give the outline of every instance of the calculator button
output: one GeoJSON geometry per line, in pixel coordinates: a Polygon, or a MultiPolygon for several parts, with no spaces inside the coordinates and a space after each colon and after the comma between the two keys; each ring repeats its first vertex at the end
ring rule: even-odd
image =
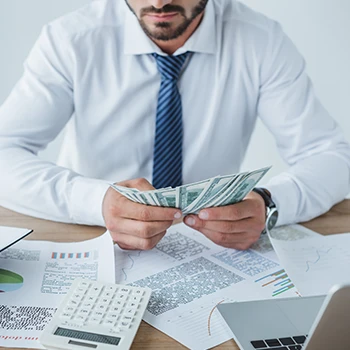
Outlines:
{"type": "Polygon", "coordinates": [[[87,318],[86,316],[82,315],[76,315],[73,319],[73,321],[79,324],[83,324],[87,318]]]}
{"type": "Polygon", "coordinates": [[[115,292],[118,288],[117,286],[111,285],[110,286],[106,286],[104,290],[106,292],[108,292],[115,293],[115,292]]]}
{"type": "Polygon", "coordinates": [[[111,312],[107,314],[106,319],[113,320],[115,322],[118,318],[120,314],[121,313],[111,312]]]}
{"type": "Polygon", "coordinates": [[[76,307],[72,306],[67,306],[64,310],[64,312],[68,313],[73,314],[76,309],[76,307]]]}
{"type": "Polygon", "coordinates": [[[134,316],[136,313],[137,312],[136,309],[132,308],[126,308],[126,311],[124,313],[125,315],[130,316],[134,316]]]}
{"type": "Polygon", "coordinates": [[[102,311],[96,310],[96,308],[92,314],[92,316],[97,317],[99,317],[101,320],[104,314],[104,312],[102,311]]]}
{"type": "Polygon", "coordinates": [[[107,310],[108,306],[109,305],[103,304],[97,304],[95,308],[96,311],[101,311],[103,313],[107,310]]]}
{"type": "Polygon", "coordinates": [[[119,327],[122,331],[125,330],[129,329],[131,324],[132,323],[124,321],[120,323],[119,326],[119,327]]]}
{"type": "Polygon", "coordinates": [[[84,302],[88,302],[95,303],[97,299],[97,297],[95,296],[90,295],[88,296],[84,299],[84,302]]]}
{"type": "Polygon", "coordinates": [[[143,290],[139,289],[133,289],[132,292],[132,294],[138,296],[142,297],[143,296],[145,292],[143,290]]]}
{"type": "Polygon", "coordinates": [[[118,292],[115,297],[115,300],[124,301],[127,299],[127,294],[125,293],[120,293],[118,292]]]}
{"type": "Polygon", "coordinates": [[[94,303],[88,301],[84,301],[81,306],[83,308],[85,308],[91,310],[94,304],[94,303]]]}
{"type": "Polygon", "coordinates": [[[110,312],[113,313],[115,313],[120,314],[122,311],[123,310],[122,307],[118,306],[114,306],[110,308],[110,312]]]}
{"type": "Polygon", "coordinates": [[[79,287],[76,289],[76,293],[77,292],[84,295],[86,293],[87,289],[88,288],[83,287],[79,287]]]}
{"type": "Polygon", "coordinates": [[[132,316],[126,315],[124,314],[122,318],[122,322],[127,322],[131,323],[131,322],[133,318],[132,316]]]}
{"type": "Polygon", "coordinates": [[[63,320],[70,320],[73,314],[69,312],[64,312],[62,313],[61,313],[59,317],[63,320]]]}
{"type": "Polygon", "coordinates": [[[134,302],[135,303],[140,303],[142,299],[143,298],[139,296],[135,296],[135,295],[131,297],[130,301],[134,302]]]}
{"type": "Polygon", "coordinates": [[[106,290],[102,293],[101,298],[105,298],[109,299],[113,297],[114,293],[115,292],[107,291],[106,290]]]}
{"type": "Polygon", "coordinates": [[[86,308],[81,308],[80,310],[79,308],[78,315],[88,316],[87,315],[89,314],[90,310],[86,308]]]}
{"type": "Polygon", "coordinates": [[[95,284],[93,284],[88,291],[88,294],[94,296],[98,296],[101,292],[102,288],[103,287],[95,284]]]}
{"type": "Polygon", "coordinates": [[[102,318],[93,316],[89,318],[88,321],[91,325],[92,324],[96,325],[100,324],[101,320],[101,319],[102,318]]]}
{"type": "Polygon", "coordinates": [[[137,310],[139,306],[140,305],[134,302],[128,302],[126,306],[126,308],[131,309],[137,310]]]}
{"type": "Polygon", "coordinates": [[[67,302],[67,306],[70,306],[75,307],[80,303],[76,300],[71,299],[67,302]]]}
{"type": "Polygon", "coordinates": [[[99,304],[109,305],[110,301],[110,299],[106,298],[100,298],[98,301],[99,304]]]}
{"type": "Polygon", "coordinates": [[[107,327],[113,327],[115,322],[114,320],[105,319],[104,321],[103,319],[102,326],[107,327]]]}
{"type": "Polygon", "coordinates": [[[115,299],[113,303],[113,305],[121,308],[124,306],[125,302],[124,300],[117,300],[115,299]]]}
{"type": "Polygon", "coordinates": [[[118,292],[121,293],[129,294],[131,290],[132,289],[127,287],[124,287],[120,288],[118,292]]]}
{"type": "Polygon", "coordinates": [[[90,282],[86,281],[80,281],[78,286],[80,287],[84,287],[88,288],[90,286],[90,282]]]}
{"type": "Polygon", "coordinates": [[[79,293],[75,293],[71,296],[71,300],[73,300],[77,302],[80,302],[83,297],[84,296],[79,293]]]}

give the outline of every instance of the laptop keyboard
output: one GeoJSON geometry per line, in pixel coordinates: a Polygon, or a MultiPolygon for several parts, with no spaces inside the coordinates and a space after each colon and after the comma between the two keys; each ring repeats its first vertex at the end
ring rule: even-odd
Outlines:
{"type": "Polygon", "coordinates": [[[291,337],[279,338],[273,339],[257,340],[251,341],[252,346],[256,349],[281,350],[301,350],[304,343],[306,339],[306,336],[295,336],[291,337]]]}

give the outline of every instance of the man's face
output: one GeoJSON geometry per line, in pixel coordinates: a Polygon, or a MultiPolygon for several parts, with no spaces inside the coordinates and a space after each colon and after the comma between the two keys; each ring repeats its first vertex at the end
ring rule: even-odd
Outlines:
{"type": "Polygon", "coordinates": [[[125,0],[131,10],[137,17],[142,28],[149,37],[155,40],[169,41],[170,40],[176,39],[182,35],[198,15],[200,15],[204,10],[208,1],[209,0],[125,0]]]}

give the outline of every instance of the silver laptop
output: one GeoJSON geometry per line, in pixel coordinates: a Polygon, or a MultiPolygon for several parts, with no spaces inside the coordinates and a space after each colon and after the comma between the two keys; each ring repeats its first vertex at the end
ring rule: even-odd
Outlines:
{"type": "Polygon", "coordinates": [[[271,350],[346,350],[350,350],[350,285],[339,285],[332,288],[327,296],[320,296],[278,299],[220,304],[218,310],[232,331],[235,340],[240,349],[249,350],[271,350]]]}

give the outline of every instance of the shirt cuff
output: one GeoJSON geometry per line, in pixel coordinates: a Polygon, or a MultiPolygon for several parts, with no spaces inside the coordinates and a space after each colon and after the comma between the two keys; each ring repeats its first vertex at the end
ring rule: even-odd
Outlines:
{"type": "Polygon", "coordinates": [[[300,198],[300,191],[297,185],[288,173],[283,173],[271,179],[266,185],[262,185],[262,187],[266,188],[271,194],[272,199],[276,205],[278,211],[278,215],[277,226],[292,224],[296,223],[297,218],[297,214],[300,198]]]}
{"type": "Polygon", "coordinates": [[[102,206],[105,195],[110,186],[108,182],[102,180],[87,178],[79,176],[80,177],[75,178],[72,186],[71,197],[70,199],[72,216],[75,223],[89,225],[95,225],[105,227],[105,223],[102,212],[102,206]]]}

